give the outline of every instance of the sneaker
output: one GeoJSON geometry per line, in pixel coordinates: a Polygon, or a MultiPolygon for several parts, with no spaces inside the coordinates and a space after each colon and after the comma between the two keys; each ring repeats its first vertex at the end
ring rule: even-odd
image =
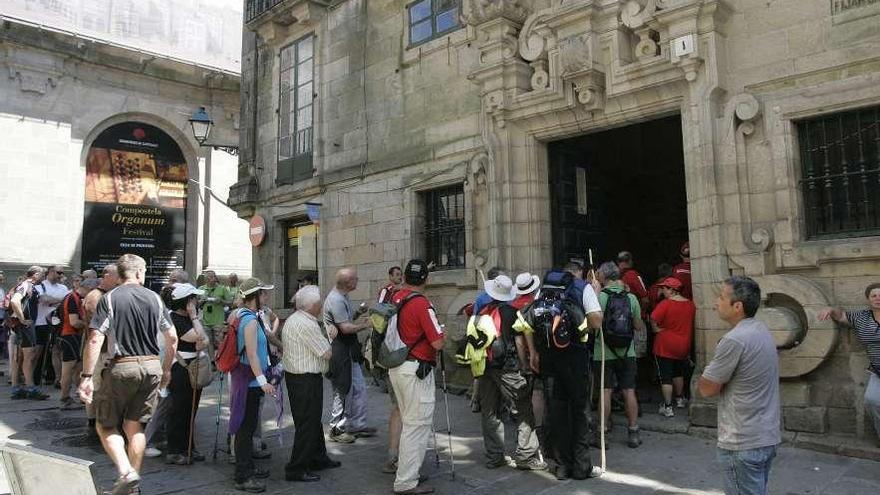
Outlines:
{"type": "Polygon", "coordinates": [[[373,427],[365,427],[347,432],[352,435],[356,438],[361,438],[372,437],[376,435],[377,429],[373,427]]]}
{"type": "Polygon", "coordinates": [[[683,409],[687,407],[687,401],[688,400],[683,397],[677,397],[675,400],[675,407],[679,409],[683,409]]]}
{"type": "Polygon", "coordinates": [[[26,399],[28,394],[27,390],[20,388],[18,389],[13,391],[11,395],[11,399],[14,400],[19,400],[26,399]]]}
{"type": "Polygon", "coordinates": [[[191,452],[191,458],[193,462],[202,462],[206,460],[205,456],[195,449],[194,448],[191,452]]]}
{"type": "Polygon", "coordinates": [[[119,477],[109,492],[109,495],[128,495],[137,488],[141,480],[139,473],[132,471],[124,475],[119,477]]]}
{"type": "Polygon", "coordinates": [[[243,491],[251,493],[260,493],[265,492],[266,488],[265,484],[252,477],[242,482],[236,482],[234,486],[236,490],[243,491]]]}
{"type": "Polygon", "coordinates": [[[180,454],[168,454],[165,458],[165,464],[182,465],[188,465],[192,463],[190,459],[184,455],[180,454]]]}
{"type": "Polygon", "coordinates": [[[671,404],[661,404],[659,407],[658,414],[665,417],[670,418],[675,416],[673,408],[671,404]]]}
{"type": "Polygon", "coordinates": [[[540,459],[540,458],[536,456],[524,462],[516,462],[515,464],[516,468],[520,470],[535,471],[543,471],[548,469],[547,463],[540,459]]]}
{"type": "Polygon", "coordinates": [[[355,442],[355,437],[348,433],[334,428],[330,430],[329,437],[330,441],[339,443],[350,444],[355,442]]]}
{"type": "Polygon", "coordinates": [[[40,401],[48,399],[49,395],[42,392],[39,389],[35,388],[28,391],[26,397],[29,400],[36,400],[40,401]]]}
{"type": "Polygon", "coordinates": [[[640,436],[640,429],[637,425],[636,427],[632,427],[628,428],[628,436],[627,445],[631,448],[635,448],[639,447],[642,443],[640,436]]]}
{"type": "Polygon", "coordinates": [[[485,463],[485,467],[488,469],[495,469],[501,467],[516,467],[515,461],[510,457],[505,455],[502,458],[490,460],[485,463]]]}
{"type": "Polygon", "coordinates": [[[151,458],[155,458],[160,456],[164,453],[162,451],[152,446],[148,446],[145,450],[144,453],[145,457],[151,458]]]}
{"type": "Polygon", "coordinates": [[[398,464],[398,459],[389,459],[384,463],[382,468],[382,472],[386,474],[394,474],[397,472],[398,464]]]}

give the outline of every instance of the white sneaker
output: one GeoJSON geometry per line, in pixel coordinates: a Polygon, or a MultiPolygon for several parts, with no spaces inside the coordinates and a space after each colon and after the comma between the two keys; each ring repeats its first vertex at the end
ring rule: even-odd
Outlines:
{"type": "Polygon", "coordinates": [[[145,449],[144,453],[145,457],[151,458],[155,458],[161,456],[163,452],[159,450],[154,447],[150,446],[145,449]]]}
{"type": "Polygon", "coordinates": [[[671,405],[667,406],[668,405],[662,405],[662,403],[659,407],[658,414],[665,417],[670,418],[675,416],[674,411],[671,405]]]}
{"type": "Polygon", "coordinates": [[[675,407],[679,409],[683,409],[687,407],[687,400],[683,397],[677,397],[675,401],[675,407]]]}

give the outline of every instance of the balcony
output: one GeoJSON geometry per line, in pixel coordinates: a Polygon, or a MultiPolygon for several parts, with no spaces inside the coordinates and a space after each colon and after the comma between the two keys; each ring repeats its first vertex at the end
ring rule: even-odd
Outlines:
{"type": "Polygon", "coordinates": [[[285,0],[245,0],[245,24],[249,23],[261,15],[284,1],[285,0]]]}

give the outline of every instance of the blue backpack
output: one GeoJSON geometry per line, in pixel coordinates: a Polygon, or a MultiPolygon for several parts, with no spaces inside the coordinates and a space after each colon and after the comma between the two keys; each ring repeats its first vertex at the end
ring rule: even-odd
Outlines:
{"type": "Polygon", "coordinates": [[[628,348],[632,343],[634,339],[634,329],[632,312],[630,304],[629,293],[624,290],[618,292],[607,289],[602,290],[608,297],[603,316],[603,339],[610,349],[628,348]]]}

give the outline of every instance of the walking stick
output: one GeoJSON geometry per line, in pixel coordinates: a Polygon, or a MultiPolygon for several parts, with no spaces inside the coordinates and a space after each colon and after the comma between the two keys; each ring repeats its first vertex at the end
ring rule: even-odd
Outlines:
{"type": "Polygon", "coordinates": [[[605,434],[605,395],[604,390],[605,368],[605,349],[604,336],[600,328],[599,334],[602,335],[600,377],[600,452],[602,474],[605,473],[606,469],[605,434]]]}
{"type": "Polygon", "coordinates": [[[221,372],[220,376],[219,395],[217,405],[217,413],[215,423],[215,440],[212,455],[212,460],[217,460],[218,445],[218,441],[220,425],[220,420],[222,401],[223,384],[225,376],[225,373],[221,372]]]}
{"type": "Polygon", "coordinates": [[[454,455],[453,451],[451,422],[450,419],[448,397],[448,392],[445,361],[443,351],[438,351],[438,356],[440,363],[442,383],[442,388],[444,397],[445,409],[447,424],[447,432],[449,447],[449,451],[451,470],[451,478],[455,480],[454,461],[454,455]]]}
{"type": "Polygon", "coordinates": [[[435,453],[435,466],[439,468],[440,463],[439,450],[437,445],[436,432],[432,421],[431,427],[431,431],[433,440],[433,449],[435,453]]]}

